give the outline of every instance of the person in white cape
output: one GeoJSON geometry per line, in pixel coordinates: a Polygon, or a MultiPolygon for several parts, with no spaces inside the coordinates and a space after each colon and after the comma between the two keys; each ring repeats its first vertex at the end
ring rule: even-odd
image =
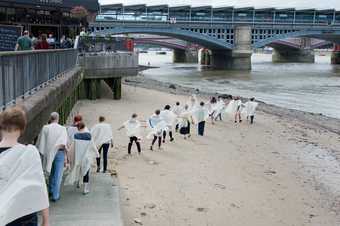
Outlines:
{"type": "MultiPolygon", "coordinates": [[[[184,109],[180,104],[180,102],[176,102],[175,106],[172,108],[172,112],[178,117],[179,117],[179,116],[184,110],[184,109]]],[[[179,122],[177,117],[175,130],[177,131],[175,132],[178,132],[179,126],[179,122]]]]}
{"type": "Polygon", "coordinates": [[[165,121],[167,125],[167,129],[163,131],[163,143],[165,143],[167,132],[169,133],[170,141],[171,142],[175,141],[174,140],[173,135],[173,128],[177,118],[176,114],[173,113],[170,109],[171,109],[170,105],[166,105],[164,108],[165,109],[161,111],[160,115],[161,119],[165,121]]]}
{"type": "Polygon", "coordinates": [[[50,118],[50,124],[44,126],[40,134],[36,145],[42,156],[43,169],[49,177],[49,193],[51,194],[51,198],[54,202],[60,199],[60,190],[64,168],[68,159],[64,157],[66,153],[66,148],[68,141],[68,137],[66,128],[58,123],[59,121],[59,114],[56,112],[52,112],[50,118]]]}
{"type": "Polygon", "coordinates": [[[158,146],[159,150],[161,150],[162,138],[163,130],[164,132],[167,128],[167,124],[160,116],[160,110],[156,110],[154,114],[149,118],[149,126],[151,129],[151,131],[147,136],[148,139],[153,139],[150,148],[150,150],[153,151],[153,146],[158,139],[158,146]]]}
{"type": "Polygon", "coordinates": [[[128,154],[131,155],[131,151],[133,142],[135,142],[137,147],[138,153],[141,154],[141,146],[140,142],[141,138],[141,124],[137,118],[138,118],[138,114],[134,113],[129,120],[124,123],[123,124],[119,129],[118,127],[118,131],[124,128],[126,129],[126,134],[129,138],[128,149],[128,154]]]}
{"type": "Polygon", "coordinates": [[[208,110],[205,106],[205,103],[203,102],[201,102],[199,106],[193,112],[192,110],[192,115],[195,123],[197,124],[198,128],[198,135],[200,136],[204,136],[205,126],[206,121],[209,116],[209,114],[208,110]]]}
{"type": "Polygon", "coordinates": [[[186,139],[190,137],[191,137],[190,129],[191,127],[191,123],[193,122],[192,113],[189,109],[189,106],[185,104],[183,112],[179,115],[179,131],[182,136],[183,134],[183,138],[186,139]]]}
{"type": "Polygon", "coordinates": [[[78,129],[77,124],[82,121],[82,116],[78,114],[74,116],[73,120],[73,124],[68,127],[67,126],[68,142],[68,146],[70,146],[73,141],[74,137],[74,134],[78,132],[78,129]]]}
{"type": "Polygon", "coordinates": [[[226,108],[226,104],[222,96],[219,96],[218,99],[216,109],[215,116],[215,120],[216,122],[219,118],[220,121],[222,121],[222,114],[225,110],[226,108]]]}
{"type": "Polygon", "coordinates": [[[74,135],[74,138],[68,153],[68,158],[70,163],[71,169],[69,173],[65,179],[65,185],[73,185],[77,184],[79,186],[84,184],[83,191],[84,195],[90,193],[89,182],[90,172],[91,166],[95,161],[95,159],[99,157],[98,151],[93,141],[91,134],[87,131],[84,123],[79,121],[78,126],[79,132],[74,135]]]}
{"type": "Polygon", "coordinates": [[[190,97],[188,102],[189,110],[192,111],[199,106],[199,102],[198,101],[197,96],[196,94],[192,94],[190,97]]]}
{"type": "Polygon", "coordinates": [[[254,120],[256,109],[258,105],[258,104],[259,103],[255,102],[255,98],[253,97],[243,105],[245,106],[244,109],[247,119],[250,119],[250,124],[253,124],[254,122],[254,120]]]}
{"type": "Polygon", "coordinates": [[[49,215],[48,211],[49,205],[48,195],[39,152],[33,145],[23,145],[18,143],[19,138],[25,129],[27,121],[25,112],[21,108],[15,107],[7,109],[0,114],[1,135],[2,139],[0,143],[0,225],[14,226],[23,225],[28,222],[33,226],[38,226],[38,219],[37,212],[42,211],[42,226],[49,226],[49,215]]]}
{"type": "MultiPolygon", "coordinates": [[[[111,125],[105,122],[105,117],[100,115],[99,119],[99,123],[93,126],[91,130],[91,132],[95,144],[98,149],[99,155],[101,155],[101,151],[103,150],[103,173],[106,173],[107,169],[107,161],[108,153],[110,146],[113,147],[113,138],[112,129],[111,125]]],[[[100,157],[96,159],[97,163],[97,172],[100,172],[100,163],[101,157],[99,156],[100,157]]]]}

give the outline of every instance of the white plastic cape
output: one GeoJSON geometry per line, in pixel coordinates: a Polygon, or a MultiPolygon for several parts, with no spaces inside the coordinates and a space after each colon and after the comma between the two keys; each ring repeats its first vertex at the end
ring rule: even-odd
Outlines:
{"type": "Polygon", "coordinates": [[[188,103],[189,109],[189,110],[193,110],[199,106],[199,103],[196,95],[194,93],[189,99],[188,103]]]}
{"type": "Polygon", "coordinates": [[[102,145],[106,143],[110,143],[113,138],[112,129],[111,125],[107,123],[102,122],[95,125],[94,126],[91,130],[91,134],[96,147],[100,148],[102,145]]]}
{"type": "MultiPolygon", "coordinates": [[[[70,126],[67,128],[68,140],[68,145],[69,147],[72,143],[74,139],[74,135],[79,132],[78,128],[75,126],[70,126]]],[[[84,130],[85,132],[89,132],[88,128],[86,126],[84,130]]]]}
{"type": "Polygon", "coordinates": [[[209,113],[207,108],[206,107],[202,107],[201,106],[197,107],[193,112],[192,110],[192,116],[194,120],[195,123],[197,124],[203,121],[206,121],[209,116],[209,113]]]}
{"type": "Polygon", "coordinates": [[[164,120],[169,128],[170,130],[175,123],[177,118],[177,114],[176,116],[172,111],[168,110],[163,110],[162,112],[161,110],[160,116],[162,120],[164,120]]]}
{"type": "Polygon", "coordinates": [[[147,136],[147,139],[151,139],[155,136],[161,136],[164,130],[165,132],[168,129],[167,124],[163,119],[158,116],[154,114],[149,119],[149,123],[150,131],[147,136]]]}
{"type": "Polygon", "coordinates": [[[42,168],[39,152],[34,146],[30,145],[27,146],[19,144],[0,154],[0,225],[5,225],[21,217],[40,211],[49,207],[48,195],[42,168]]]}
{"type": "Polygon", "coordinates": [[[254,116],[255,114],[256,109],[258,105],[258,103],[254,101],[249,101],[245,103],[244,106],[242,113],[247,116],[254,116]]]}
{"type": "Polygon", "coordinates": [[[172,110],[173,113],[178,116],[184,111],[184,108],[181,106],[177,106],[177,105],[173,107],[172,110]]]}
{"type": "Polygon", "coordinates": [[[52,164],[59,147],[62,145],[66,147],[66,146],[68,142],[68,137],[66,128],[56,123],[52,123],[44,126],[41,132],[37,142],[37,147],[39,151],[43,157],[43,162],[42,160],[43,165],[43,169],[49,174],[51,171],[52,164]]]}
{"type": "Polygon", "coordinates": [[[214,115],[214,117],[216,117],[220,114],[221,114],[225,111],[226,107],[226,105],[224,101],[223,100],[219,100],[217,103],[214,115]]]}
{"type": "Polygon", "coordinates": [[[126,130],[126,134],[128,137],[132,137],[134,136],[138,138],[141,138],[141,123],[137,120],[130,119],[123,124],[126,130]]]}
{"type": "Polygon", "coordinates": [[[188,111],[185,111],[181,113],[178,119],[179,119],[179,128],[187,127],[192,117],[192,112],[188,111]]]}
{"type": "Polygon", "coordinates": [[[92,139],[90,140],[86,140],[74,139],[68,154],[71,164],[71,168],[70,172],[65,179],[65,185],[73,185],[78,182],[82,183],[82,179],[90,169],[92,164],[95,160],[99,156],[98,151],[92,139]]]}

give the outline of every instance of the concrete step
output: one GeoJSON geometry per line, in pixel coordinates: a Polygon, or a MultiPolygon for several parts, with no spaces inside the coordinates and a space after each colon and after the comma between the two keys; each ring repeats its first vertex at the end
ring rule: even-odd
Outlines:
{"type": "Polygon", "coordinates": [[[50,204],[50,225],[55,226],[123,226],[121,215],[120,206],[119,188],[117,180],[112,178],[109,174],[97,173],[99,174],[91,174],[90,180],[91,192],[86,195],[82,195],[82,189],[78,189],[74,186],[65,186],[62,191],[61,198],[58,202],[50,204]]]}

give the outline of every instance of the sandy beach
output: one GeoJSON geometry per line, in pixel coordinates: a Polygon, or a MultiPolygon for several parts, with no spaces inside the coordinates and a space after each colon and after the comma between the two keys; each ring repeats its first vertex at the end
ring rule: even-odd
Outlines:
{"type": "Polygon", "coordinates": [[[306,121],[298,117],[286,117],[281,114],[274,114],[260,109],[257,114],[254,125],[250,125],[245,121],[237,125],[230,119],[226,118],[214,125],[208,122],[205,137],[196,137],[196,129],[192,129],[193,137],[189,140],[185,140],[176,133],[174,143],[167,142],[162,151],[149,151],[150,140],[144,138],[142,142],[143,153],[138,155],[134,146],[132,158],[127,156],[127,138],[124,131],[115,130],[134,112],[138,113],[141,119],[147,119],[155,109],[163,108],[165,104],[173,105],[177,101],[184,103],[188,101],[188,97],[181,92],[171,94],[154,90],[124,85],[122,101],[113,101],[109,95],[97,101],[80,101],[74,109],[83,115],[87,126],[91,127],[100,115],[105,116],[114,129],[114,139],[115,147],[110,152],[111,164],[115,163],[121,188],[121,201],[124,220],[126,226],[138,225],[155,226],[223,226],[227,225],[238,226],[304,226],[340,226],[340,137],[335,127],[327,127],[306,121]]]}

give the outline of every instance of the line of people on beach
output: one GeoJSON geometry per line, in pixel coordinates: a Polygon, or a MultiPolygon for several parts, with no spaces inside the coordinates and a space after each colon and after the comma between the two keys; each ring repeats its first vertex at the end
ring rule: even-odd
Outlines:
{"type": "MultiPolygon", "coordinates": [[[[0,225],[13,226],[23,225],[28,226],[38,226],[38,212],[42,212],[42,226],[49,226],[49,201],[56,202],[61,198],[60,191],[64,177],[64,185],[71,185],[81,189],[84,195],[90,193],[90,182],[91,166],[95,161],[97,166],[96,173],[106,173],[108,169],[108,150],[113,147],[113,131],[111,125],[106,120],[104,116],[100,116],[96,125],[88,129],[81,115],[76,115],[71,126],[66,127],[59,124],[59,114],[55,112],[51,113],[48,123],[43,127],[35,145],[24,145],[19,143],[19,138],[25,131],[27,120],[25,112],[19,107],[5,109],[0,115],[0,129],[1,133],[0,154],[0,225]],[[101,154],[103,158],[103,165],[101,165],[101,154]]],[[[184,139],[188,139],[192,136],[191,129],[193,125],[197,126],[197,134],[203,137],[205,133],[205,124],[209,119],[213,124],[225,117],[232,117],[236,123],[241,123],[244,116],[253,125],[256,108],[258,104],[253,98],[243,104],[239,97],[226,96],[212,97],[208,103],[198,100],[197,95],[192,95],[187,103],[183,107],[178,101],[173,107],[166,105],[163,110],[157,110],[146,120],[140,120],[135,112],[118,130],[125,129],[128,140],[128,154],[131,155],[133,144],[136,144],[138,153],[142,152],[141,144],[143,127],[149,130],[146,138],[150,140],[150,150],[153,151],[156,143],[160,151],[168,136],[170,142],[174,142],[174,134],[179,133],[184,139]]]]}
{"type": "Polygon", "coordinates": [[[141,154],[142,128],[149,128],[149,132],[146,137],[149,140],[151,140],[150,150],[153,152],[155,143],[157,142],[159,151],[162,149],[162,143],[166,143],[166,137],[169,136],[169,141],[174,142],[174,132],[178,132],[185,139],[190,138],[192,125],[197,125],[197,136],[204,136],[206,123],[209,119],[213,125],[218,120],[222,121],[224,117],[233,118],[235,123],[241,123],[244,117],[250,124],[254,123],[255,112],[258,105],[254,98],[250,98],[247,102],[243,103],[240,97],[234,97],[230,95],[225,96],[211,97],[210,101],[207,103],[198,100],[196,95],[192,95],[187,103],[183,107],[178,101],[172,109],[170,105],[166,105],[163,110],[158,109],[146,120],[139,120],[137,113],[133,113],[129,120],[126,121],[118,130],[125,128],[127,137],[129,138],[128,149],[128,154],[131,155],[131,150],[134,143],[136,144],[138,153],[141,154]]]}

